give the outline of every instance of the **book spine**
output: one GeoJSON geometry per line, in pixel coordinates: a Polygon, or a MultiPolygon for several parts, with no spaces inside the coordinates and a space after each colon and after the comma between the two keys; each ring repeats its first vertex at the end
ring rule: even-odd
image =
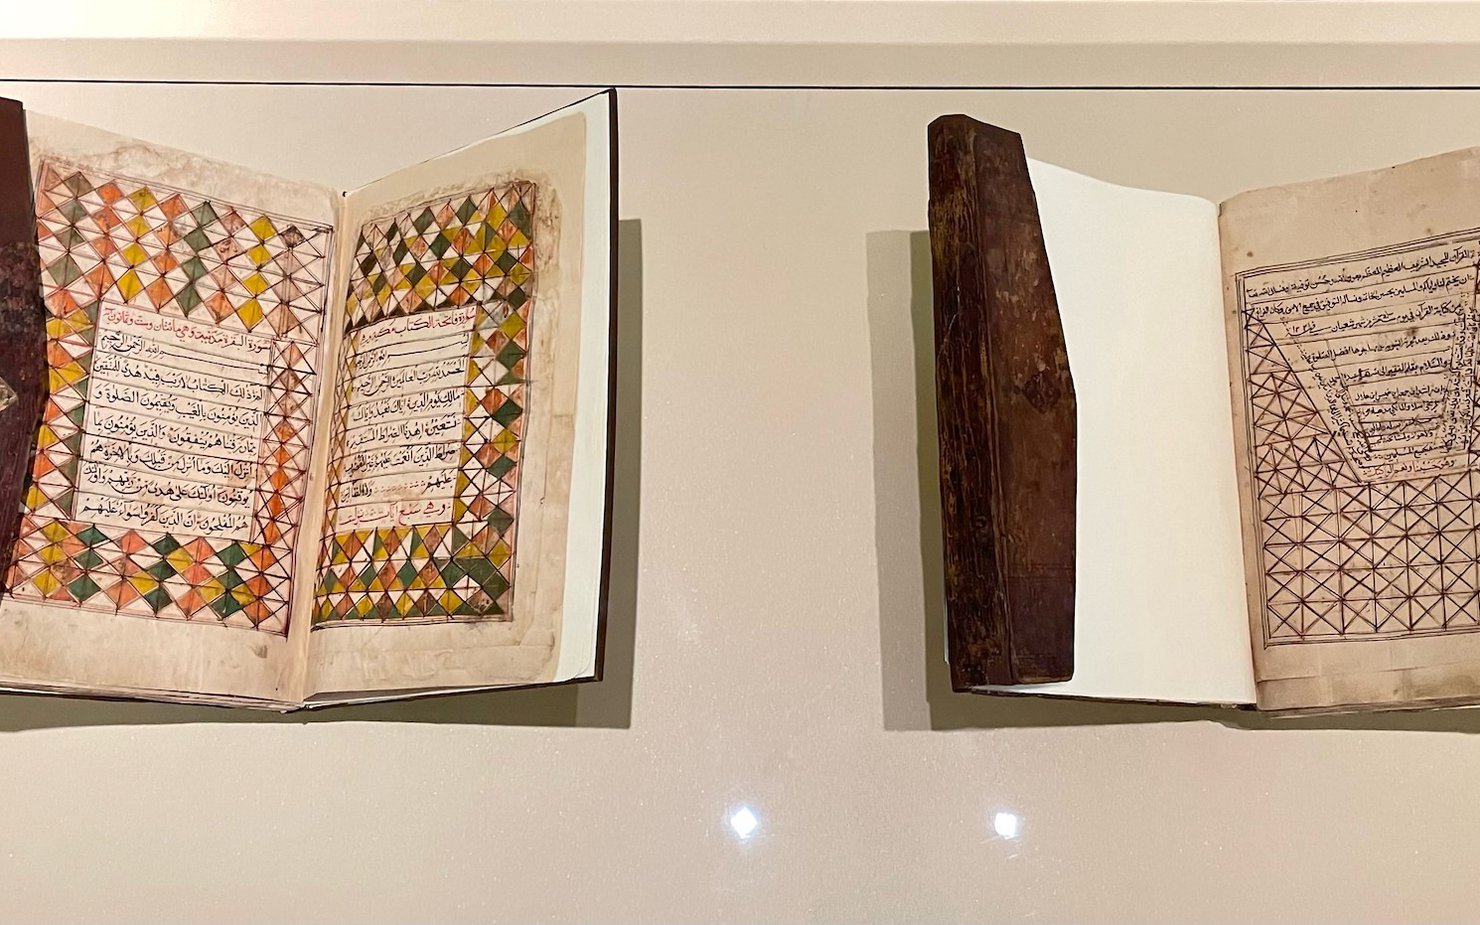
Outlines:
{"type": "Polygon", "coordinates": [[[45,309],[42,301],[35,212],[30,175],[30,157],[24,110],[17,101],[0,99],[0,591],[9,587],[10,567],[20,529],[21,509],[32,471],[32,454],[35,447],[47,391],[45,309]]]}
{"type": "Polygon", "coordinates": [[[1073,672],[1076,480],[1076,401],[1039,216],[1020,136],[960,115],[936,119],[929,127],[930,236],[933,270],[937,403],[948,650],[953,689],[1069,680],[1073,672]]]}

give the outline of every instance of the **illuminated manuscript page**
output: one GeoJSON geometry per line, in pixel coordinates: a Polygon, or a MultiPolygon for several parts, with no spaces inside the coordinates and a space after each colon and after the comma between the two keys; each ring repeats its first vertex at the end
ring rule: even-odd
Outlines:
{"type": "Polygon", "coordinates": [[[7,684],[169,697],[284,703],[296,701],[301,652],[289,639],[299,543],[309,471],[337,196],[328,190],[296,184],[34,114],[30,120],[48,342],[49,393],[6,596],[0,607],[0,675],[7,684]]]}
{"type": "Polygon", "coordinates": [[[1438,703],[1480,697],[1480,482],[1476,404],[1477,268],[1480,252],[1480,152],[1468,150],[1365,173],[1246,193],[1222,204],[1224,286],[1251,629],[1260,708],[1299,709],[1438,703]]]}
{"type": "Polygon", "coordinates": [[[577,405],[583,354],[582,277],[587,156],[587,114],[577,109],[405,170],[347,195],[330,343],[340,378],[320,406],[327,431],[315,469],[326,473],[321,505],[308,513],[323,524],[310,616],[294,629],[308,635],[307,695],[340,698],[390,691],[535,683],[558,679],[577,405]]]}

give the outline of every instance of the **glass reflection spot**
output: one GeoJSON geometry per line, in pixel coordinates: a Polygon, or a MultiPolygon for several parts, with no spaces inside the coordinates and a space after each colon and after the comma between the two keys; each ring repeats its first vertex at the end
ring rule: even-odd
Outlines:
{"type": "Polygon", "coordinates": [[[749,806],[741,806],[729,816],[728,823],[735,835],[742,840],[748,839],[759,826],[759,819],[749,806]]]}
{"type": "Polygon", "coordinates": [[[992,827],[996,834],[1005,839],[1016,839],[1020,833],[1021,825],[1020,817],[1015,813],[1003,811],[997,811],[992,818],[992,827]]]}

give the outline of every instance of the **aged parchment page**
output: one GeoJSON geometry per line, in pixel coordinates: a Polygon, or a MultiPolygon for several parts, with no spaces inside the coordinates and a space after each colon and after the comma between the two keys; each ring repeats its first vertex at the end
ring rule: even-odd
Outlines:
{"type": "Polygon", "coordinates": [[[317,449],[315,471],[325,473],[319,508],[309,513],[324,524],[311,611],[297,626],[308,638],[306,694],[320,699],[363,698],[382,692],[538,683],[590,674],[602,534],[591,476],[603,470],[606,366],[605,254],[609,244],[606,169],[605,127],[604,96],[483,142],[403,171],[347,195],[341,223],[339,275],[329,341],[339,379],[321,400],[326,439],[317,449]],[[567,628],[576,631],[568,665],[561,651],[567,628]]]}
{"type": "Polygon", "coordinates": [[[1255,698],[1240,563],[1237,494],[1231,456],[1222,326],[1218,316],[1218,250],[1216,206],[1196,197],[1122,187],[1031,160],[1029,165],[1079,403],[1075,673],[1069,682],[1008,687],[1003,690],[1084,697],[1244,704],[1255,698]]]}
{"type": "Polygon", "coordinates": [[[48,338],[49,395],[7,595],[0,605],[0,675],[5,685],[177,698],[291,702],[300,696],[293,681],[301,661],[287,638],[295,586],[294,551],[305,525],[302,502],[307,489],[337,197],[330,192],[34,114],[30,122],[48,338]]]}
{"type": "Polygon", "coordinates": [[[1240,194],[1221,207],[1225,309],[1243,521],[1247,589],[1260,708],[1281,710],[1430,704],[1480,698],[1480,482],[1476,404],[1477,265],[1480,251],[1480,151],[1469,149],[1381,170],[1240,194]]]}

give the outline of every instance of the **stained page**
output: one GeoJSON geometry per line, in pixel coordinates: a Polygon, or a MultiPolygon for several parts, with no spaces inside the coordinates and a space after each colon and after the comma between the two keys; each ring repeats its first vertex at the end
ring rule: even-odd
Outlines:
{"type": "Polygon", "coordinates": [[[288,636],[319,378],[335,206],[332,193],[56,120],[31,117],[39,247],[47,316],[49,390],[6,596],[0,607],[0,676],[18,681],[105,691],[292,700],[296,660],[288,636]]]}
{"type": "Polygon", "coordinates": [[[411,169],[349,195],[344,223],[342,311],[335,319],[338,382],[323,406],[330,428],[324,451],[324,524],[310,626],[307,690],[319,694],[537,683],[561,678],[562,635],[574,660],[564,677],[590,673],[599,583],[605,452],[606,413],[609,225],[607,103],[604,97],[411,169]]]}
{"type": "Polygon", "coordinates": [[[1248,193],[1224,203],[1221,219],[1227,324],[1244,517],[1246,573],[1260,707],[1271,709],[1310,709],[1434,703],[1480,697],[1480,482],[1476,404],[1477,265],[1480,261],[1480,151],[1466,150],[1382,170],[1248,193]]]}
{"type": "Polygon", "coordinates": [[[1079,406],[1075,672],[1071,681],[1003,688],[1015,692],[1116,699],[1248,703],[1254,695],[1240,567],[1237,495],[1229,434],[1223,334],[1218,308],[1218,242],[1215,204],[1195,197],[1122,187],[1031,160],[1029,164],[1079,406]]]}

